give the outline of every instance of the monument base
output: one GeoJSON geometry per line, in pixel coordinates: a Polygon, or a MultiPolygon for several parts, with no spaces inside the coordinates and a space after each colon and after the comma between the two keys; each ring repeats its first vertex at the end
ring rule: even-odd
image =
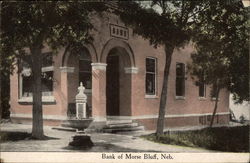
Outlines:
{"type": "Polygon", "coordinates": [[[69,146],[78,147],[89,148],[93,146],[94,145],[90,137],[91,136],[89,136],[85,134],[80,134],[73,136],[73,142],[72,140],[69,144],[69,146]]]}

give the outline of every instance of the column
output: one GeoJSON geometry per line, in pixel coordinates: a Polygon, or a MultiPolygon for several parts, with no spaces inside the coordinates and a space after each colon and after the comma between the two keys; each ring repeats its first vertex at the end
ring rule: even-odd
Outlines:
{"type": "Polygon", "coordinates": [[[136,98],[139,97],[140,94],[137,94],[142,91],[140,88],[139,90],[137,85],[141,85],[141,82],[138,82],[141,77],[142,76],[138,76],[139,71],[138,67],[126,67],[124,68],[125,74],[130,75],[130,81],[131,79],[130,83],[131,81],[130,89],[131,93],[129,94],[131,95],[130,99],[130,103],[131,107],[130,113],[131,119],[133,116],[138,103],[136,98]]]}
{"type": "Polygon", "coordinates": [[[68,102],[68,73],[73,73],[74,71],[74,67],[60,67],[61,73],[61,82],[60,80],[61,93],[59,93],[61,99],[62,105],[63,109],[62,107],[62,112],[67,118],[68,102]]]}
{"type": "Polygon", "coordinates": [[[92,117],[93,117],[95,121],[106,121],[106,68],[107,64],[105,63],[93,63],[91,64],[92,66],[92,117]]]}

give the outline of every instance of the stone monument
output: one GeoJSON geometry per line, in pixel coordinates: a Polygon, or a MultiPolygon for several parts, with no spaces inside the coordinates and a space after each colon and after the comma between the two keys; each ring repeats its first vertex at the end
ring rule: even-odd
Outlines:
{"type": "Polygon", "coordinates": [[[79,119],[87,118],[86,113],[86,109],[87,97],[85,93],[84,92],[85,88],[82,83],[81,81],[79,88],[78,86],[78,93],[75,98],[76,104],[76,118],[79,119]]]}
{"type": "Polygon", "coordinates": [[[72,119],[67,121],[70,123],[70,127],[77,129],[77,133],[74,137],[73,135],[73,141],[72,141],[68,144],[71,146],[77,147],[88,148],[93,146],[93,142],[91,140],[89,135],[85,134],[84,129],[86,129],[90,124],[93,120],[92,118],[87,118],[86,109],[87,97],[85,93],[84,95],[84,91],[85,89],[82,83],[81,81],[79,88],[78,86],[78,93],[75,98],[76,104],[76,119],[72,119]]]}

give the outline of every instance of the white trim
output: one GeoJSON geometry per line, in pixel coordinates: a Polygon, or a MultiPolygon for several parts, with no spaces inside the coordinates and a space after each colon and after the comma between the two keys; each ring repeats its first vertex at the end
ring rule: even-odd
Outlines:
{"type": "MultiPolygon", "coordinates": [[[[211,101],[216,101],[216,97],[211,97],[211,101]]],[[[220,98],[218,98],[218,103],[220,100],[220,98]]]]}
{"type": "Polygon", "coordinates": [[[156,95],[152,95],[146,94],[145,97],[147,99],[157,99],[159,97],[156,95]]]}
{"type": "Polygon", "coordinates": [[[136,67],[125,67],[124,70],[126,74],[137,74],[138,72],[138,68],[136,67]]]}
{"type": "MultiPolygon", "coordinates": [[[[42,102],[56,102],[55,97],[53,96],[42,96],[42,102]]],[[[33,101],[33,97],[20,97],[22,98],[18,99],[18,102],[25,102],[32,103],[33,101]]]]}
{"type": "MultiPolygon", "coordinates": [[[[115,118],[120,119],[125,119],[123,120],[130,119],[134,120],[139,119],[153,119],[158,118],[158,115],[145,115],[141,116],[117,116],[99,117],[92,117],[96,122],[101,121],[106,121],[108,117],[109,118],[112,119],[112,117],[115,121],[115,118]]],[[[196,117],[203,116],[212,115],[212,113],[204,113],[202,114],[186,114],[180,115],[176,114],[170,115],[165,115],[165,118],[169,118],[186,117],[196,117]]],[[[45,115],[44,114],[43,119],[48,120],[66,120],[67,118],[66,116],[58,115],[45,115]]],[[[32,118],[32,115],[30,114],[17,114],[11,113],[10,117],[13,118],[32,118]]],[[[216,115],[226,115],[231,114],[228,112],[219,112],[221,113],[216,113],[216,115]]]]}
{"type": "Polygon", "coordinates": [[[185,100],[185,96],[175,96],[175,99],[178,100],[185,100]]]}
{"type": "MultiPolygon", "coordinates": [[[[58,115],[45,115],[44,114],[43,119],[48,120],[67,120],[67,117],[66,116],[58,115]]],[[[13,118],[31,118],[32,120],[32,114],[15,114],[11,113],[10,117],[13,118]]]]}
{"type": "Polygon", "coordinates": [[[74,67],[60,67],[61,72],[64,72],[73,73],[75,69],[74,67]]]}
{"type": "Polygon", "coordinates": [[[208,99],[205,97],[200,97],[199,95],[198,100],[203,101],[204,101],[208,99]]]}
{"type": "Polygon", "coordinates": [[[21,98],[23,93],[23,89],[22,91],[23,85],[23,78],[21,74],[18,74],[18,81],[19,85],[18,90],[18,98],[21,98]]]}
{"type": "Polygon", "coordinates": [[[42,72],[54,71],[54,66],[48,66],[46,67],[42,67],[42,72]]]}
{"type": "Polygon", "coordinates": [[[106,71],[106,68],[107,64],[105,63],[91,63],[92,69],[93,70],[102,70],[106,71]]]}
{"type": "MultiPolygon", "coordinates": [[[[185,117],[196,117],[203,116],[212,115],[212,113],[203,113],[199,114],[179,114],[165,115],[165,118],[170,118],[185,117]]],[[[131,116],[132,119],[151,119],[158,118],[158,115],[145,115],[141,116],[131,116]]],[[[226,115],[231,113],[228,112],[219,112],[221,113],[216,113],[216,115],[226,115]]]]}

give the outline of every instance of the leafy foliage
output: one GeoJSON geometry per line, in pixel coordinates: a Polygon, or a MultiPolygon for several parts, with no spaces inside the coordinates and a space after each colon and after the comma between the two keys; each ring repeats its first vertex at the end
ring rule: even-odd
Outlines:
{"type": "Polygon", "coordinates": [[[54,1],[52,2],[2,2],[2,10],[1,12],[2,18],[1,33],[1,45],[2,53],[8,56],[12,63],[13,55],[7,55],[10,54],[15,54],[15,57],[21,57],[25,54],[24,47],[29,48],[38,44],[48,44],[51,48],[56,49],[62,46],[72,46],[81,43],[87,42],[92,40],[91,36],[89,35],[89,31],[94,28],[90,22],[89,16],[92,11],[101,11],[105,9],[105,7],[102,3],[94,2],[86,2],[78,1],[72,2],[54,1]]]}
{"type": "Polygon", "coordinates": [[[197,16],[193,13],[199,12],[204,8],[200,7],[197,7],[200,2],[194,1],[164,1],[156,0],[151,4],[151,8],[146,8],[142,6],[138,3],[132,1],[126,2],[121,1],[119,4],[120,10],[123,12],[118,12],[120,15],[122,20],[127,24],[133,27],[133,31],[137,34],[142,36],[145,38],[149,39],[151,44],[156,46],[159,45],[164,45],[169,44],[173,46],[179,47],[184,45],[190,40],[191,36],[191,26],[194,22],[195,17],[197,16]],[[152,6],[156,6],[162,11],[160,12],[155,10],[152,6]]]}
{"type": "Polygon", "coordinates": [[[16,60],[21,59],[25,60],[27,54],[31,60],[31,67],[32,75],[31,73],[33,91],[32,89],[33,97],[33,117],[32,136],[41,139],[43,138],[42,100],[41,87],[41,80],[42,54],[41,52],[45,44],[55,51],[60,48],[65,47],[65,52],[74,48],[78,48],[83,44],[92,41],[92,38],[89,32],[94,28],[90,21],[90,15],[96,12],[104,11],[106,7],[101,3],[95,2],[73,1],[75,2],[57,1],[29,2],[26,1],[22,2],[1,2],[1,21],[2,21],[0,34],[1,40],[1,54],[3,54],[4,58],[1,57],[1,63],[4,61],[7,65],[1,64],[1,70],[13,70],[13,64],[17,63],[16,60]]]}
{"type": "Polygon", "coordinates": [[[191,74],[195,76],[200,80],[203,78],[202,74],[205,74],[205,82],[208,84],[218,84],[218,87],[229,89],[234,95],[236,101],[241,102],[244,100],[249,100],[249,96],[248,92],[249,88],[248,80],[249,78],[249,65],[248,46],[249,38],[247,22],[248,18],[246,10],[241,2],[229,1],[217,1],[216,3],[212,1],[207,1],[210,2],[209,7],[199,14],[197,23],[193,26],[195,35],[192,40],[196,42],[197,53],[192,54],[193,63],[189,65],[191,70],[191,74]]]}

